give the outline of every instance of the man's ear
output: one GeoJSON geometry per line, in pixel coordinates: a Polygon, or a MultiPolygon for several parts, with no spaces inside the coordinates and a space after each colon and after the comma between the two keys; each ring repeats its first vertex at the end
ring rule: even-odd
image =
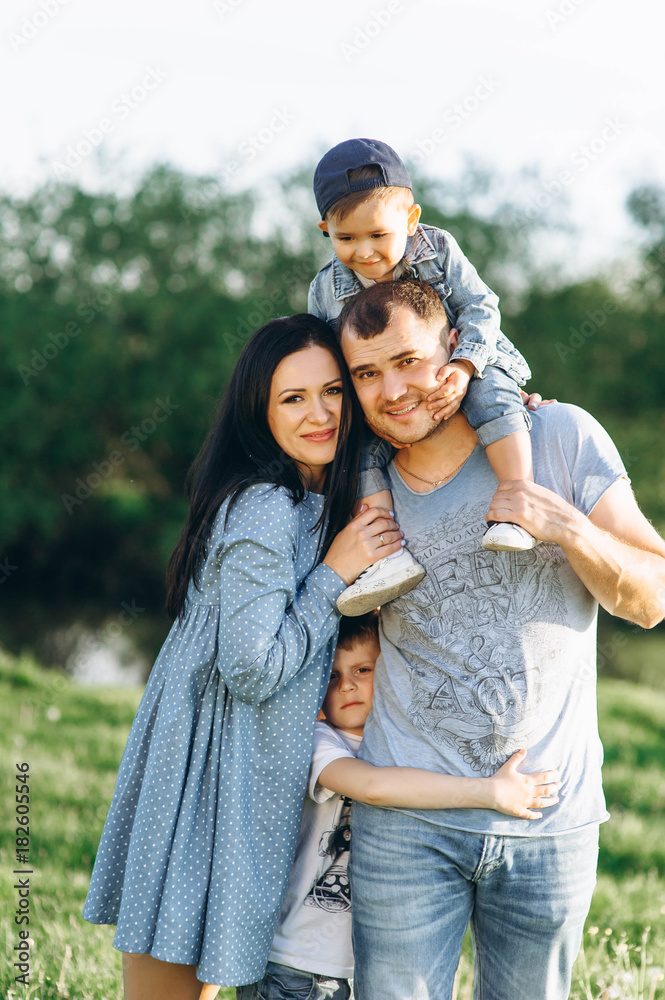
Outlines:
{"type": "Polygon", "coordinates": [[[407,225],[407,234],[410,236],[414,235],[421,213],[421,206],[414,203],[409,209],[407,225]]]}
{"type": "Polygon", "coordinates": [[[451,354],[457,348],[459,340],[459,334],[457,328],[451,328],[448,334],[448,341],[449,349],[451,354]]]}
{"type": "Polygon", "coordinates": [[[321,221],[317,224],[319,229],[325,234],[329,235],[328,226],[327,222],[324,220],[325,221],[321,221]]]}

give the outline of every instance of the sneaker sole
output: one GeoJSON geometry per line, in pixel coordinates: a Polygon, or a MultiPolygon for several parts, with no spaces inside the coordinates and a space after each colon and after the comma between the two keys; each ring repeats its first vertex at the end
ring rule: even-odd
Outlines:
{"type": "Polygon", "coordinates": [[[337,599],[337,607],[341,614],[348,617],[356,617],[367,613],[409,592],[417,586],[426,575],[426,571],[420,566],[415,566],[409,573],[408,577],[392,584],[383,584],[371,591],[364,590],[356,594],[346,592],[337,599]]]}
{"type": "Polygon", "coordinates": [[[527,543],[522,545],[515,545],[503,544],[499,542],[492,542],[491,540],[486,543],[484,539],[481,543],[483,548],[489,551],[528,551],[536,547],[542,543],[538,539],[533,539],[531,543],[527,543]]]}

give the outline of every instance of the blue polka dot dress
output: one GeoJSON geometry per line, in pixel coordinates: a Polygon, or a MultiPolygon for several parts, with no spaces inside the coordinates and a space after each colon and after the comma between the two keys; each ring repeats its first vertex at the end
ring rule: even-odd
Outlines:
{"type": "Polygon", "coordinates": [[[310,493],[295,507],[285,490],[258,484],[244,491],[224,525],[227,504],[219,510],[211,536],[199,591],[190,586],[188,612],[183,623],[175,623],[155,663],[128,739],[82,915],[93,923],[118,923],[114,945],[124,952],[145,953],[169,962],[196,965],[200,981],[237,986],[262,979],[295,850],[310,761],[315,721],[328,681],[339,621],[335,603],[345,584],[328,566],[315,564],[318,533],[310,532],[322,512],[324,497],[310,493]]]}

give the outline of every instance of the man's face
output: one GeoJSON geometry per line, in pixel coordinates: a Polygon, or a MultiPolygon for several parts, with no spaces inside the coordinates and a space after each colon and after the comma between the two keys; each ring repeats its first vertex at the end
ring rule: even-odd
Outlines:
{"type": "Polygon", "coordinates": [[[382,434],[402,443],[414,443],[428,437],[441,426],[427,408],[426,398],[438,385],[434,378],[441,366],[447,363],[456,339],[456,331],[441,335],[441,321],[427,322],[419,318],[409,307],[400,306],[394,312],[391,322],[381,334],[367,340],[360,339],[345,326],[342,335],[342,347],[359,400],[370,425],[382,434]]]}

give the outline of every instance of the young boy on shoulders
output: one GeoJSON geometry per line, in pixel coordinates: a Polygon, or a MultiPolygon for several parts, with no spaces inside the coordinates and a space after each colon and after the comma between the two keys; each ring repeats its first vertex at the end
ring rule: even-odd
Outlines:
{"type": "MultiPolygon", "coordinates": [[[[314,174],[314,193],[321,216],[320,229],[331,239],[334,255],[311,282],[307,310],[332,323],[350,297],[371,284],[411,277],[431,284],[443,302],[453,326],[459,331],[459,343],[448,364],[437,373],[440,384],[428,397],[428,407],[436,420],[446,420],[461,406],[471,427],[476,431],[499,481],[533,478],[529,415],[523,404],[519,388],[531,375],[526,362],[501,331],[497,296],[483,282],[450,233],[438,228],[419,224],[421,208],[414,200],[410,177],[401,159],[391,147],[378,140],[350,139],[332,148],[320,161],[314,174]]],[[[345,615],[359,615],[411,590],[424,577],[424,571],[406,549],[372,565],[339,597],[338,608],[345,615]]],[[[383,469],[392,458],[392,451],[373,434],[365,449],[362,483],[365,504],[393,508],[383,469]]],[[[481,542],[486,549],[517,551],[531,548],[539,542],[519,525],[491,522],[481,542]]],[[[433,489],[442,484],[433,480],[433,489]]]]}
{"type": "MultiPolygon", "coordinates": [[[[414,768],[398,767],[376,767],[356,757],[372,702],[374,669],[379,654],[378,615],[343,618],[329,685],[322,710],[326,720],[317,722],[308,788],[295,858],[264,980],[237,989],[237,1000],[297,1000],[303,996],[318,1000],[345,1000],[351,996],[350,980],[354,974],[351,938],[351,899],[347,870],[350,842],[350,809],[352,799],[379,806],[413,808],[487,808],[532,820],[542,816],[539,810],[557,803],[558,775],[554,770],[528,775],[517,771],[527,751],[516,752],[491,778],[456,777],[414,768]]],[[[218,987],[205,985],[199,1000],[214,1000],[218,987]]]]}

